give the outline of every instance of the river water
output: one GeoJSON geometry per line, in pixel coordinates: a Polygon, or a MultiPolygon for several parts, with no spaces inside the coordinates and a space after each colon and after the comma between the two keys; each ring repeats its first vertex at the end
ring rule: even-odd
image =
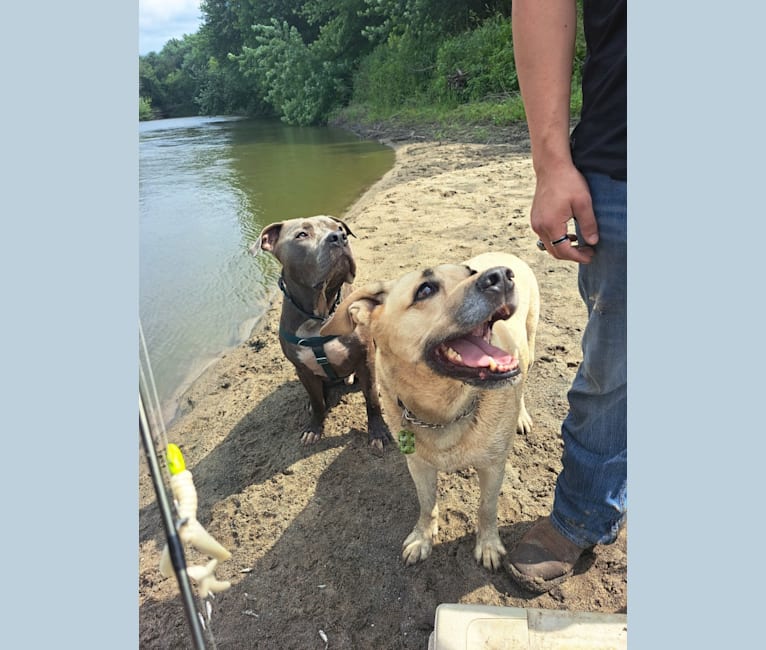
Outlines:
{"type": "Polygon", "coordinates": [[[139,319],[165,424],[172,422],[180,396],[208,365],[245,340],[273,297],[280,266],[269,254],[249,255],[248,248],[267,224],[289,218],[319,214],[340,215],[394,164],[394,151],[375,142],[361,140],[347,131],[326,127],[291,127],[278,122],[216,117],[198,117],[139,122],[139,195],[140,217],[139,240],[139,319]]]}

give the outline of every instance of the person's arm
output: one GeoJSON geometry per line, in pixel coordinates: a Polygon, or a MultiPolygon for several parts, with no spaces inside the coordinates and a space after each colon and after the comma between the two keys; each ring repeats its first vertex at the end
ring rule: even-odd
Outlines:
{"type": "Polygon", "coordinates": [[[571,79],[576,27],[576,5],[574,0],[514,0],[512,7],[512,22],[515,61],[529,128],[533,161],[537,182],[531,213],[531,226],[553,256],[557,258],[588,263],[594,252],[589,246],[576,247],[566,242],[553,246],[549,243],[565,235],[569,218],[576,217],[583,237],[588,244],[595,244],[599,239],[589,191],[584,178],[574,166],[571,157],[569,139],[571,79]]]}

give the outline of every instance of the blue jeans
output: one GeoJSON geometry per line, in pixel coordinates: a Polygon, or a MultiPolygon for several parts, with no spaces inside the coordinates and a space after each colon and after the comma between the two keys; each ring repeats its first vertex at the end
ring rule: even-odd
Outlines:
{"type": "Polygon", "coordinates": [[[562,425],[564,451],[562,457],[563,469],[557,480],[551,518],[553,526],[568,539],[581,547],[614,542],[627,511],[627,309],[626,303],[627,285],[627,184],[604,175],[586,173],[599,230],[599,240],[591,263],[579,267],[579,290],[588,312],[588,320],[582,339],[583,360],[568,394],[569,412],[562,425]]]}

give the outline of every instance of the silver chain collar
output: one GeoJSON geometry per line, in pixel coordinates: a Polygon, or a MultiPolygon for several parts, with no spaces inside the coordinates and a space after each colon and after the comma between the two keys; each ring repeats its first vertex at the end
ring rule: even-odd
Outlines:
{"type": "Polygon", "coordinates": [[[467,409],[450,422],[443,424],[438,424],[425,422],[417,418],[404,404],[400,398],[397,398],[398,405],[402,410],[402,424],[405,420],[419,427],[434,429],[441,429],[451,425],[471,415],[475,410],[477,400],[474,399],[467,409]]]}

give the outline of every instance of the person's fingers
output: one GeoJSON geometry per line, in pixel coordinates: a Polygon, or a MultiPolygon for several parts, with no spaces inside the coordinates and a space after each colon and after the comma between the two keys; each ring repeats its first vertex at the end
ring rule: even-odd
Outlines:
{"type": "Polygon", "coordinates": [[[533,230],[539,237],[538,248],[547,251],[553,258],[586,264],[590,262],[595,252],[592,247],[597,244],[599,237],[598,229],[588,185],[582,175],[573,167],[568,172],[554,177],[550,176],[538,177],[530,215],[530,224],[533,230]],[[568,232],[572,218],[576,220],[579,237],[568,232]]]}
{"type": "Polygon", "coordinates": [[[575,262],[583,264],[589,264],[596,250],[589,246],[578,246],[569,241],[554,247],[554,252],[551,254],[558,259],[575,262]]]}
{"type": "Polygon", "coordinates": [[[546,251],[554,258],[566,261],[571,261],[584,264],[589,264],[595,252],[592,247],[585,245],[578,245],[576,235],[571,232],[566,235],[552,240],[547,241],[543,239],[538,240],[537,247],[542,251],[546,251]]]}
{"type": "Polygon", "coordinates": [[[591,246],[596,245],[599,238],[598,227],[589,194],[587,199],[576,202],[572,206],[574,217],[577,222],[582,240],[587,244],[591,246]]]}
{"type": "Polygon", "coordinates": [[[577,242],[577,236],[571,233],[567,233],[562,236],[556,239],[550,241],[552,246],[556,246],[565,242],[577,242]]]}

